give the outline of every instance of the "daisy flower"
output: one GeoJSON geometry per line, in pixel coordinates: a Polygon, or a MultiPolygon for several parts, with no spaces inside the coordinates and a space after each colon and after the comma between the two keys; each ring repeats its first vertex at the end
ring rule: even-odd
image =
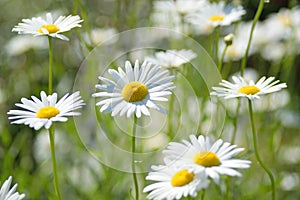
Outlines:
{"type": "Polygon", "coordinates": [[[83,22],[82,21],[78,15],[74,16],[68,15],[70,16],[60,16],[54,21],[51,13],[47,13],[46,15],[46,19],[44,19],[40,17],[34,17],[31,19],[22,19],[22,23],[20,23],[12,29],[13,32],[17,32],[20,34],[31,34],[35,36],[38,36],[45,35],[64,40],[69,40],[67,37],[59,33],[61,33],[66,32],[76,27],[82,27],[79,23],[83,22]]]}
{"type": "Polygon", "coordinates": [[[150,167],[154,170],[147,175],[146,180],[156,181],[156,183],[151,184],[147,186],[143,189],[143,192],[150,192],[147,197],[148,199],[163,200],[181,199],[183,197],[191,196],[196,197],[199,190],[207,188],[209,184],[209,181],[204,171],[203,170],[199,171],[195,171],[194,169],[190,168],[179,167],[174,165],[162,165],[158,166],[154,166],[150,167]]]}
{"type": "Polygon", "coordinates": [[[17,188],[17,184],[16,184],[10,189],[11,184],[12,180],[12,179],[11,175],[3,184],[0,190],[0,199],[3,200],[20,200],[24,198],[25,196],[25,194],[20,194],[17,192],[15,192],[17,188]]]}
{"type": "Polygon", "coordinates": [[[287,87],[286,83],[282,83],[278,84],[279,80],[274,81],[275,77],[271,77],[267,78],[265,76],[259,79],[255,84],[253,80],[248,81],[241,77],[232,76],[233,81],[234,83],[229,82],[229,81],[224,80],[219,84],[224,87],[212,87],[214,88],[212,89],[216,91],[211,92],[211,95],[216,95],[220,97],[224,97],[226,99],[240,97],[246,97],[250,99],[250,100],[259,99],[261,95],[275,92],[287,87]]]}
{"type": "Polygon", "coordinates": [[[93,94],[93,97],[109,97],[96,103],[97,106],[102,106],[100,111],[107,113],[112,112],[111,116],[115,116],[119,115],[122,116],[126,114],[128,118],[135,112],[136,117],[140,118],[142,114],[149,116],[150,114],[148,108],[153,108],[163,113],[167,113],[167,111],[159,105],[158,106],[157,101],[167,101],[169,100],[163,96],[171,95],[170,90],[174,88],[172,80],[173,80],[174,76],[167,76],[168,72],[167,70],[160,72],[161,67],[146,61],[140,66],[138,61],[135,62],[134,69],[129,61],[125,61],[125,72],[119,66],[118,71],[113,69],[109,69],[108,72],[114,80],[113,81],[103,77],[99,76],[98,79],[102,81],[106,84],[97,84],[95,89],[104,90],[104,92],[98,92],[93,94]]]}
{"type": "Polygon", "coordinates": [[[6,114],[10,115],[14,115],[8,118],[12,120],[12,124],[22,124],[29,125],[29,127],[36,129],[34,130],[38,130],[43,126],[47,129],[51,128],[52,122],[56,121],[63,122],[67,121],[67,116],[75,116],[81,114],[73,111],[82,107],[84,103],[78,91],[70,95],[68,94],[64,95],[58,102],[57,99],[57,92],[47,96],[43,90],[40,94],[41,100],[34,96],[31,96],[32,100],[27,99],[22,97],[21,103],[14,104],[17,106],[26,110],[11,110],[6,114]]]}
{"type": "Polygon", "coordinates": [[[226,26],[232,24],[232,23],[240,20],[242,15],[243,15],[247,12],[241,6],[235,7],[231,5],[226,6],[224,2],[222,1],[218,3],[213,3],[206,6],[205,6],[197,12],[195,13],[190,14],[186,16],[186,19],[193,24],[206,24],[210,25],[214,27],[221,26],[226,26]]]}
{"type": "Polygon", "coordinates": [[[184,140],[183,139],[183,143],[172,142],[168,145],[167,149],[162,152],[166,155],[165,160],[166,162],[175,161],[186,165],[190,165],[197,169],[204,169],[206,174],[211,178],[218,184],[220,175],[237,176],[241,176],[241,173],[240,173],[234,169],[239,169],[249,168],[251,162],[247,160],[238,159],[232,158],[236,155],[244,150],[243,148],[239,148],[235,145],[231,145],[231,144],[220,139],[213,143],[210,141],[209,137],[205,137],[201,135],[197,138],[193,135],[190,135],[191,142],[184,140]]]}
{"type": "Polygon", "coordinates": [[[169,68],[174,67],[178,67],[184,64],[189,62],[196,57],[198,55],[191,50],[182,49],[184,50],[168,50],[165,52],[162,51],[155,53],[155,57],[149,57],[145,59],[148,60],[153,63],[160,65],[163,67],[169,68]]]}

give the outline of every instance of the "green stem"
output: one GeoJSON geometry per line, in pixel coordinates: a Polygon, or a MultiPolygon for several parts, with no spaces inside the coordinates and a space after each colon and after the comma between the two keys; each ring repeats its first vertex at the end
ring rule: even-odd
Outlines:
{"type": "Polygon", "coordinates": [[[215,59],[216,63],[219,63],[219,46],[220,32],[220,26],[217,26],[215,30],[216,34],[215,39],[215,59]]]}
{"type": "Polygon", "coordinates": [[[235,142],[236,135],[237,131],[237,122],[238,118],[239,110],[241,104],[241,100],[242,99],[238,98],[238,102],[234,118],[233,119],[233,124],[234,128],[233,133],[231,140],[231,144],[234,144],[235,142]]]}
{"type": "Polygon", "coordinates": [[[246,68],[247,59],[250,47],[253,35],[254,30],[257,23],[259,19],[264,7],[264,2],[265,4],[264,0],[260,0],[260,2],[254,18],[250,33],[249,39],[248,42],[244,56],[242,60],[241,69],[241,76],[245,75],[244,74],[245,66],[246,68]]]}
{"type": "Polygon", "coordinates": [[[204,200],[205,198],[206,190],[204,189],[203,188],[201,196],[201,200],[204,200]]]}
{"type": "MultiPolygon", "coordinates": [[[[168,135],[169,139],[172,139],[173,131],[173,125],[172,121],[173,113],[174,95],[174,94],[173,92],[170,96],[169,103],[168,119],[168,135]]],[[[176,79],[176,71],[171,69],[170,70],[169,69],[170,75],[174,75],[176,79]]],[[[173,80],[174,84],[175,84],[175,79],[173,80]]]]}
{"type": "Polygon", "coordinates": [[[57,197],[58,200],[61,200],[61,197],[59,187],[57,171],[56,164],[55,148],[54,133],[54,124],[50,127],[49,131],[50,147],[52,159],[52,164],[54,179],[54,185],[57,197]]]}
{"type": "Polygon", "coordinates": [[[221,58],[219,61],[218,65],[218,69],[221,75],[222,73],[222,68],[224,60],[225,54],[228,48],[228,47],[227,43],[222,53],[221,58]]]}
{"type": "Polygon", "coordinates": [[[231,184],[232,180],[231,182],[231,177],[227,177],[226,184],[226,199],[229,200],[233,199],[232,196],[231,188],[231,184]]]}
{"type": "Polygon", "coordinates": [[[135,189],[135,199],[138,200],[139,198],[139,189],[137,177],[135,165],[135,159],[136,143],[136,130],[137,122],[137,118],[134,114],[133,132],[132,137],[132,166],[132,170],[133,178],[135,189]]]}
{"type": "Polygon", "coordinates": [[[253,115],[252,103],[250,99],[248,99],[249,108],[249,112],[251,121],[252,133],[254,150],[256,158],[261,167],[263,168],[268,175],[271,182],[272,192],[272,200],[275,200],[275,182],[273,174],[271,172],[265,165],[260,157],[258,150],[257,143],[256,131],[255,129],[253,115]]]}
{"type": "Polygon", "coordinates": [[[53,82],[52,84],[53,74],[53,54],[52,39],[49,35],[48,37],[49,47],[49,71],[48,86],[48,94],[51,95],[52,93],[52,88],[53,82]]]}

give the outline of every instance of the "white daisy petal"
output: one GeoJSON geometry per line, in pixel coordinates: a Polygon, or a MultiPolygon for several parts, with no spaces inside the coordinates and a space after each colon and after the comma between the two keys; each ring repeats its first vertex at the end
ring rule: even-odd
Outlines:
{"type": "Polygon", "coordinates": [[[10,186],[11,188],[12,179],[11,175],[3,184],[0,190],[0,198],[4,200],[23,200],[21,199],[25,198],[25,194],[19,194],[17,191],[16,193],[17,185],[16,183],[11,189],[10,186]]]}

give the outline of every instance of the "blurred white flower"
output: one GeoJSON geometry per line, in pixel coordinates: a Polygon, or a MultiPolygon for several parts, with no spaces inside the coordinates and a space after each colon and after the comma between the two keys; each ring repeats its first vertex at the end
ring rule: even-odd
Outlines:
{"type": "Polygon", "coordinates": [[[155,64],[157,64],[163,67],[168,68],[174,67],[178,67],[184,64],[189,62],[196,57],[198,55],[191,50],[181,49],[183,50],[171,50],[156,52],[154,57],[148,57],[144,59],[147,60],[155,64]]]}
{"type": "Polygon", "coordinates": [[[74,16],[68,15],[70,16],[60,16],[54,21],[51,13],[47,13],[46,16],[46,20],[41,17],[34,17],[31,19],[22,19],[22,23],[20,23],[13,28],[12,30],[13,32],[17,32],[20,34],[31,34],[35,36],[38,36],[45,35],[64,40],[69,40],[67,37],[59,33],[61,33],[66,32],[76,27],[81,27],[80,23],[83,22],[78,15],[74,16]]]}
{"type": "Polygon", "coordinates": [[[282,173],[283,177],[280,183],[281,190],[282,189],[286,191],[288,191],[297,190],[300,182],[299,177],[300,176],[296,173],[284,172],[286,173],[282,173]]]}
{"type": "Polygon", "coordinates": [[[31,49],[47,49],[48,47],[48,41],[43,38],[36,38],[35,42],[32,42],[32,37],[28,36],[23,36],[21,37],[14,37],[8,41],[6,45],[5,44],[5,49],[8,54],[9,55],[13,56],[20,55],[30,50],[31,49]]]}
{"type": "Polygon", "coordinates": [[[106,44],[111,44],[115,43],[118,39],[117,35],[116,37],[117,31],[117,30],[113,28],[97,28],[91,30],[90,34],[86,33],[85,36],[86,39],[89,44],[93,44],[95,45],[103,43],[101,42],[106,42],[106,44]]]}
{"type": "MultiPolygon", "coordinates": [[[[225,54],[224,61],[232,61],[230,60],[237,61],[244,57],[245,52],[248,42],[250,34],[250,30],[253,22],[249,22],[245,23],[242,22],[238,24],[233,32],[235,36],[233,41],[231,45],[229,46],[228,47],[225,54]]],[[[225,43],[224,43],[223,39],[220,39],[219,46],[219,54],[220,58],[225,47],[225,43]]],[[[256,49],[256,44],[257,43],[253,42],[250,47],[249,54],[250,55],[254,53],[255,53],[256,49]]],[[[253,38],[257,38],[257,29],[255,29],[253,34],[253,38]]],[[[257,23],[257,27],[260,27],[259,23],[257,23]]]]}
{"type": "Polygon", "coordinates": [[[184,15],[190,13],[197,11],[199,9],[206,4],[207,4],[207,1],[205,0],[175,0],[177,1],[171,0],[163,1],[157,0],[159,1],[154,1],[154,9],[163,12],[173,12],[184,15]]]}
{"type": "Polygon", "coordinates": [[[22,200],[25,196],[25,194],[19,194],[17,191],[16,193],[17,185],[16,183],[12,188],[10,188],[12,180],[12,179],[11,175],[2,185],[1,189],[0,190],[0,199],[3,200],[22,200]]]}
{"type": "Polygon", "coordinates": [[[235,7],[232,5],[225,5],[225,2],[222,1],[218,3],[213,3],[203,7],[198,11],[194,13],[186,15],[186,20],[191,23],[197,25],[202,24],[206,24],[210,25],[214,27],[221,26],[226,26],[230,25],[234,22],[241,20],[241,16],[245,14],[246,12],[243,8],[242,6],[235,7]]]}

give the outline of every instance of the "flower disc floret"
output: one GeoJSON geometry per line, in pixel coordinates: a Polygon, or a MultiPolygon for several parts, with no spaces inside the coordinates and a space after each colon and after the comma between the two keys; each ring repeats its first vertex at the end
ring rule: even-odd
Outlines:
{"type": "Polygon", "coordinates": [[[219,21],[223,21],[225,17],[223,16],[225,15],[218,14],[217,15],[213,15],[209,17],[209,20],[213,22],[219,21]]]}
{"type": "Polygon", "coordinates": [[[41,108],[37,111],[36,116],[38,118],[44,118],[48,119],[54,117],[60,113],[60,111],[56,108],[52,106],[48,106],[41,108]]]}
{"type": "Polygon", "coordinates": [[[212,152],[208,151],[202,151],[195,154],[193,159],[196,164],[206,167],[219,166],[221,164],[220,160],[216,154],[212,152]]]}
{"type": "Polygon", "coordinates": [[[127,84],[126,84],[122,90],[122,95],[125,101],[130,102],[136,102],[144,100],[145,98],[148,94],[148,90],[147,85],[146,87],[143,83],[137,82],[131,82],[127,84]]]}
{"type": "Polygon", "coordinates": [[[238,93],[243,93],[247,95],[253,95],[259,92],[261,90],[255,86],[244,86],[242,87],[238,90],[238,93]]]}
{"type": "Polygon", "coordinates": [[[43,33],[41,34],[45,33],[45,31],[42,30],[46,30],[46,32],[47,34],[47,32],[51,34],[54,33],[58,32],[59,30],[59,29],[56,25],[52,24],[47,24],[49,25],[42,25],[38,30],[38,32],[43,33]]]}
{"type": "Polygon", "coordinates": [[[172,177],[171,182],[172,186],[178,187],[186,185],[191,182],[194,178],[195,174],[192,172],[190,172],[186,169],[182,169],[184,170],[181,170],[175,173],[172,177]]]}

